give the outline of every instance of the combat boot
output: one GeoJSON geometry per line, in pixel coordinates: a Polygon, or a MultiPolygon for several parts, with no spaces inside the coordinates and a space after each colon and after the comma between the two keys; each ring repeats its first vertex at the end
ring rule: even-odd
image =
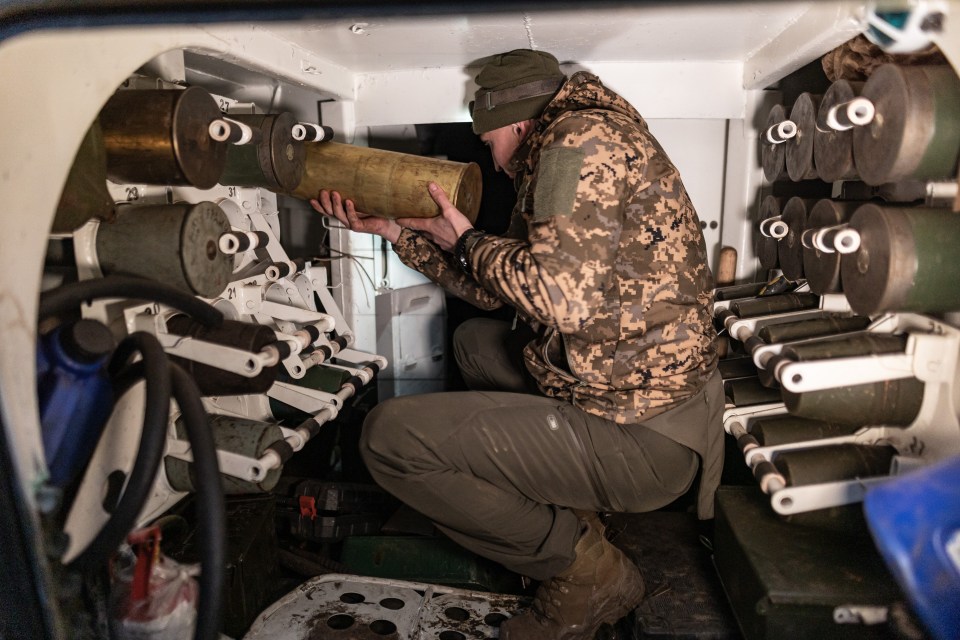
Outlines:
{"type": "Polygon", "coordinates": [[[644,596],[644,584],[638,568],[617,548],[605,539],[598,528],[587,520],[584,532],[575,547],[575,559],[571,566],[539,586],[530,610],[505,621],[500,626],[500,640],[592,640],[600,625],[614,623],[638,606],[644,596]]]}

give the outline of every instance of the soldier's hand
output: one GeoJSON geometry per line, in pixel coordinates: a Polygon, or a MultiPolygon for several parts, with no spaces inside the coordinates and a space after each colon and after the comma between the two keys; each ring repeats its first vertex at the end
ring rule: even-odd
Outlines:
{"type": "Polygon", "coordinates": [[[441,208],[442,215],[431,218],[401,218],[396,221],[401,226],[421,231],[427,234],[432,241],[448,252],[452,252],[460,235],[472,227],[468,219],[449,200],[443,189],[431,181],[429,185],[429,193],[434,200],[441,208]]]}
{"type": "Polygon", "coordinates": [[[344,226],[352,231],[377,235],[382,237],[391,242],[397,242],[402,228],[393,220],[372,216],[356,211],[353,201],[348,199],[344,200],[338,192],[330,192],[326,190],[321,190],[316,199],[311,199],[310,203],[314,210],[322,214],[336,219],[344,226]]]}

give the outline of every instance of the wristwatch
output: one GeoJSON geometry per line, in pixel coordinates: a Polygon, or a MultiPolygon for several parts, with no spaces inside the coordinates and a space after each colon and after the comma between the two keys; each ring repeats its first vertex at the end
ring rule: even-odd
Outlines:
{"type": "Polygon", "coordinates": [[[471,276],[472,272],[467,254],[468,249],[472,247],[480,236],[487,235],[483,232],[474,228],[470,228],[460,235],[455,245],[454,256],[462,271],[471,276]]]}

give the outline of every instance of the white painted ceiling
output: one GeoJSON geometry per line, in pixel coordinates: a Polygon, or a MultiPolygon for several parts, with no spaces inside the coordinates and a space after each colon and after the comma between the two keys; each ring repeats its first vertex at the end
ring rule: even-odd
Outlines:
{"type": "Polygon", "coordinates": [[[813,2],[762,2],[628,6],[552,11],[538,10],[503,13],[383,18],[359,13],[344,20],[272,26],[268,29],[355,73],[375,73],[395,70],[474,66],[483,57],[516,48],[534,48],[551,52],[563,62],[708,61],[744,61],[774,38],[809,9],[813,2]]]}

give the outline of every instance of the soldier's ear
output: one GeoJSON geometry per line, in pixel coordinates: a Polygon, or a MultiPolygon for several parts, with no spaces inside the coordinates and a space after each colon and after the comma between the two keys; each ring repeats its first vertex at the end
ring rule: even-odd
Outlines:
{"type": "Polygon", "coordinates": [[[526,137],[532,129],[534,125],[535,120],[524,120],[513,125],[514,130],[517,135],[522,139],[526,137]]]}

